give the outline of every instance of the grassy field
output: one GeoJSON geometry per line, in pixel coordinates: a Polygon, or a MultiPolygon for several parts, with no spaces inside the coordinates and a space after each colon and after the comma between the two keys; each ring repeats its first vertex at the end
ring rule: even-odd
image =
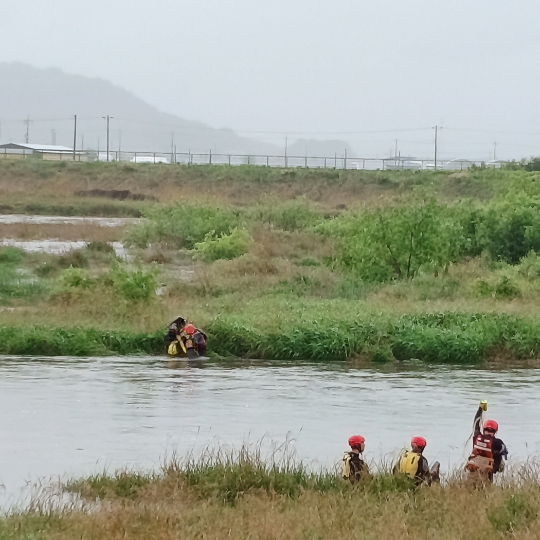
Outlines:
{"type": "Polygon", "coordinates": [[[252,167],[45,163],[0,162],[0,191],[5,210],[81,215],[144,215],[142,223],[109,228],[92,225],[0,225],[3,238],[85,240],[90,242],[86,249],[60,256],[23,253],[12,248],[0,248],[0,323],[4,328],[0,349],[2,353],[102,354],[163,352],[159,337],[168,321],[181,313],[208,331],[213,354],[290,359],[352,358],[383,362],[415,358],[435,362],[473,363],[485,360],[535,362],[539,355],[540,308],[540,173],[523,170],[474,169],[470,171],[448,172],[302,170],[252,167]],[[118,260],[107,242],[122,240],[130,250],[130,261],[118,260]]]}
{"type": "Polygon", "coordinates": [[[81,538],[88,540],[153,539],[221,539],[225,538],[252,539],[385,539],[396,538],[443,539],[504,537],[522,539],[536,538],[539,524],[540,494],[536,466],[532,463],[495,485],[483,486],[473,485],[458,472],[439,485],[415,488],[406,478],[394,477],[385,471],[377,471],[362,483],[352,486],[336,473],[327,471],[310,472],[301,464],[288,461],[265,462],[257,455],[242,450],[237,453],[216,453],[194,460],[168,462],[160,472],[117,471],[68,482],[63,490],[81,497],[82,504],[52,510],[46,499],[36,500],[27,511],[13,513],[0,519],[0,536],[5,539],[59,540],[81,538]]]}

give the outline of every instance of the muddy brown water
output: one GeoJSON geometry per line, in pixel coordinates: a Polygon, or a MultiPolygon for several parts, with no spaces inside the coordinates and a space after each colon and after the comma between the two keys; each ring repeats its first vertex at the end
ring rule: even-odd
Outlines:
{"type": "Polygon", "coordinates": [[[489,416],[500,422],[500,436],[508,445],[512,464],[537,454],[540,449],[538,418],[540,411],[540,369],[487,370],[416,366],[384,369],[357,369],[346,363],[274,363],[251,361],[230,363],[214,361],[195,364],[152,357],[114,358],[74,358],[0,357],[0,485],[0,506],[5,508],[21,502],[26,486],[46,477],[75,477],[118,467],[157,468],[164,457],[175,451],[180,455],[222,444],[235,445],[260,441],[266,450],[289,439],[292,450],[311,467],[330,467],[341,459],[348,436],[357,432],[367,437],[366,458],[392,460],[414,435],[423,435],[428,441],[426,457],[441,462],[443,471],[463,463],[478,401],[486,398],[490,405],[489,416]]]}

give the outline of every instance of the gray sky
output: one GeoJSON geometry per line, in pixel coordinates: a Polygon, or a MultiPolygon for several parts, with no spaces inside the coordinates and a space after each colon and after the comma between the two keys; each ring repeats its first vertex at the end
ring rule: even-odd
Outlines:
{"type": "Polygon", "coordinates": [[[441,134],[441,153],[455,157],[475,155],[487,159],[497,140],[498,157],[520,157],[540,153],[540,41],[537,32],[540,10],[539,0],[321,0],[152,0],[92,0],[21,0],[17,2],[0,1],[0,62],[22,61],[40,67],[58,67],[69,72],[107,79],[128,89],[164,111],[212,125],[240,130],[281,133],[250,134],[279,144],[284,132],[347,139],[359,154],[388,154],[397,137],[401,154],[429,154],[432,143],[433,130],[364,134],[358,132],[445,126],[441,134]]]}

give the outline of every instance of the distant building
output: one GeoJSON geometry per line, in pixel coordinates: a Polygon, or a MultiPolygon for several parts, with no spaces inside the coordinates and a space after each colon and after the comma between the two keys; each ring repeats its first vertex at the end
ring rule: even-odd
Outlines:
{"type": "Polygon", "coordinates": [[[53,161],[88,161],[89,157],[88,153],[84,151],[77,151],[74,153],[72,148],[54,145],[32,144],[26,144],[8,143],[0,145],[0,159],[26,159],[37,159],[53,161]]]}

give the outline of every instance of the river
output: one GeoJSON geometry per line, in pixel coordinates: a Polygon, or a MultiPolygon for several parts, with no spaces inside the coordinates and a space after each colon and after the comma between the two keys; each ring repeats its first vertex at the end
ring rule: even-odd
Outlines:
{"type": "Polygon", "coordinates": [[[73,476],[119,467],[157,467],[164,456],[176,450],[181,456],[192,450],[199,452],[209,445],[264,441],[266,446],[289,439],[298,456],[314,467],[331,466],[340,460],[350,434],[360,433],[366,437],[366,457],[377,460],[392,458],[415,434],[427,438],[426,457],[441,462],[443,471],[464,462],[472,421],[479,399],[487,399],[490,405],[489,415],[500,423],[500,437],[509,445],[510,463],[518,463],[540,451],[540,432],[538,428],[540,369],[491,370],[417,366],[372,369],[356,368],[347,363],[274,363],[251,361],[229,363],[213,361],[192,365],[185,362],[152,357],[64,358],[0,357],[0,485],[0,506],[7,507],[21,500],[22,487],[43,478],[73,476]]]}

